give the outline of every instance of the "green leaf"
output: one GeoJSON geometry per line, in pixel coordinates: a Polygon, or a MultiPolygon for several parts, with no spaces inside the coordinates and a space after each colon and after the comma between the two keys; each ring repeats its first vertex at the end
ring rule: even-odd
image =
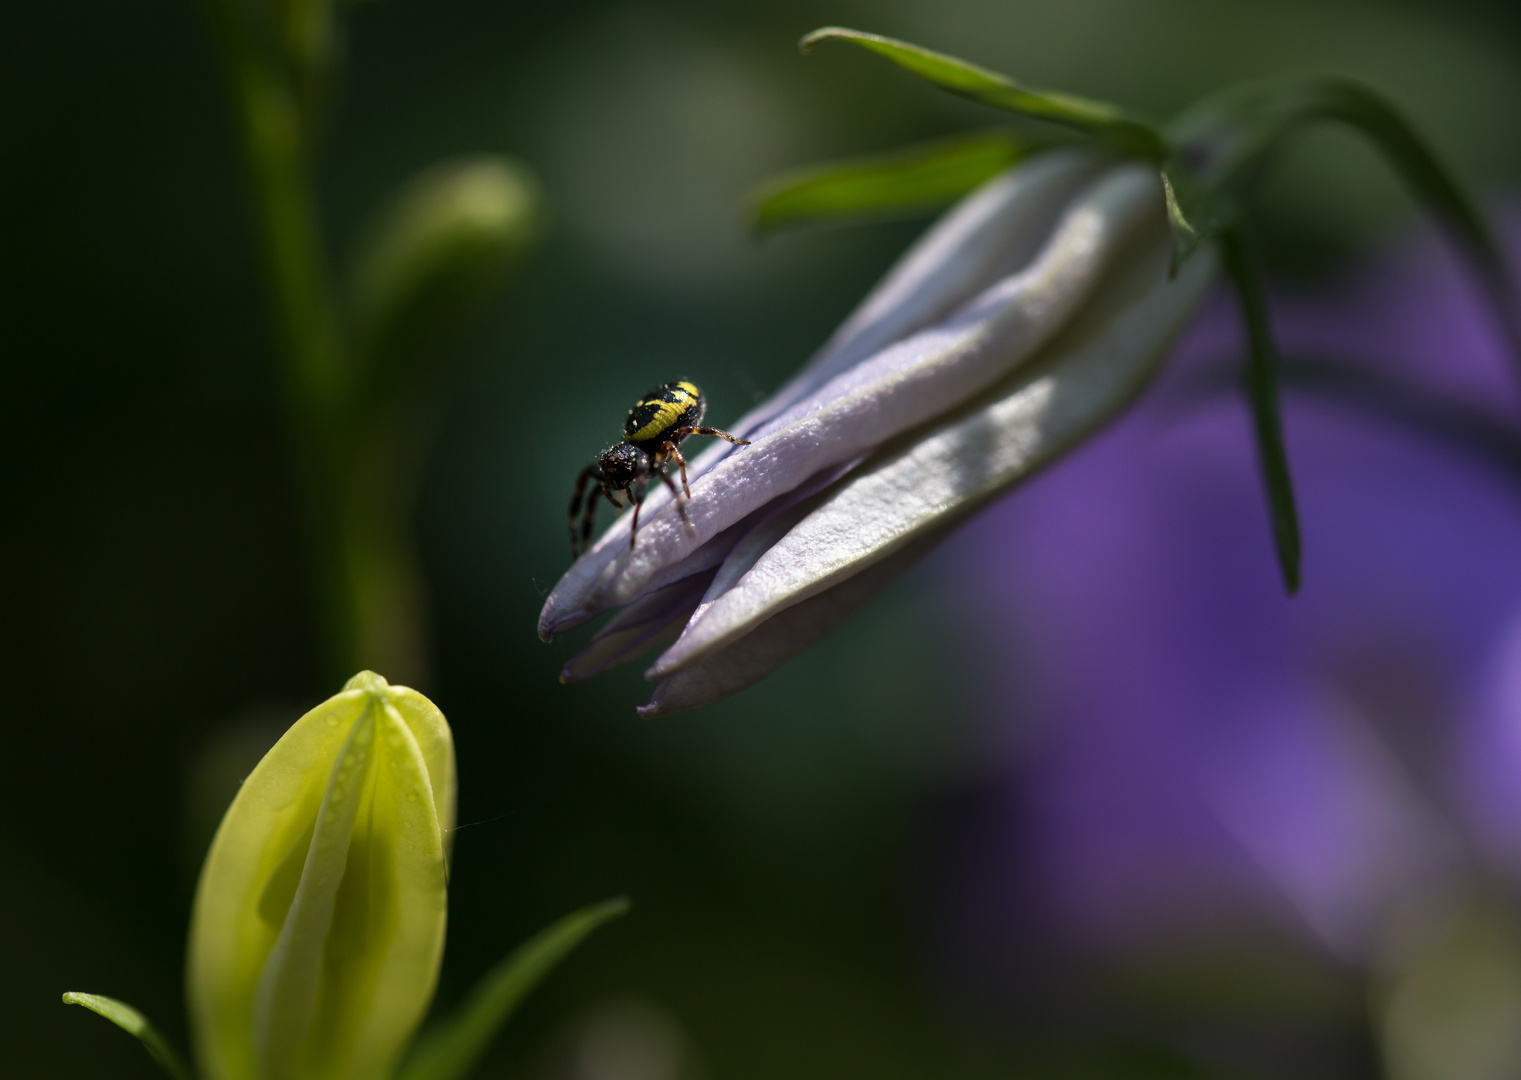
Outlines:
{"type": "Polygon", "coordinates": [[[367,227],[352,273],[349,296],[360,383],[359,407],[417,392],[417,379],[437,364],[541,235],[544,215],[541,187],[527,167],[504,157],[484,156],[449,162],[432,168],[406,185],[367,227]]]}
{"type": "Polygon", "coordinates": [[[1201,100],[1169,125],[1169,134],[1188,158],[1202,184],[1213,190],[1227,189],[1245,182],[1287,135],[1316,122],[1344,122],[1370,139],[1386,156],[1418,198],[1445,224],[1478,274],[1518,363],[1521,359],[1521,292],[1499,244],[1474,200],[1394,106],[1373,88],[1340,75],[1279,78],[1231,88],[1201,100]]]}
{"type": "Polygon", "coordinates": [[[953,57],[883,36],[840,27],[824,27],[805,36],[799,46],[806,53],[825,41],[845,41],[879,54],[912,73],[951,92],[992,107],[1071,128],[1112,145],[1124,153],[1160,163],[1168,158],[1170,151],[1165,138],[1155,124],[1112,105],[1064,93],[1033,90],[1002,75],[953,57]]]}
{"type": "Polygon", "coordinates": [[[485,1052],[499,1027],[504,1023],[530,991],[596,928],[628,911],[628,901],[620,898],[583,908],[557,922],[526,942],[484,975],[455,1014],[427,1032],[420,1039],[398,1074],[398,1080],[463,1080],[485,1052]]]}
{"type": "Polygon", "coordinates": [[[806,35],[799,44],[805,53],[824,41],[843,40],[877,53],[926,80],[963,97],[1023,116],[1064,126],[1102,142],[1127,155],[1156,163],[1161,169],[1173,242],[1172,275],[1197,249],[1200,243],[1223,228],[1225,216],[1219,203],[1191,179],[1187,165],[1177,158],[1166,135],[1155,123],[1113,105],[1059,92],[1034,90],[1000,74],[959,59],[887,37],[838,27],[826,27],[806,35]]]}
{"type": "Polygon", "coordinates": [[[63,1003],[82,1006],[109,1020],[139,1040],[152,1058],[175,1080],[191,1080],[192,1075],[183,1058],[140,1012],[123,1002],[104,996],[78,992],[65,992],[62,996],[63,1003]]]}
{"type": "Polygon", "coordinates": [[[1220,233],[1223,265],[1237,292],[1247,333],[1248,357],[1245,385],[1253,421],[1260,469],[1266,491],[1276,552],[1288,594],[1297,592],[1300,582],[1301,542],[1295,498],[1281,421],[1278,384],[1279,353],[1270,326],[1264,289],[1255,263],[1251,260],[1244,237],[1238,229],[1231,228],[1220,233]]]}
{"type": "Polygon", "coordinates": [[[912,216],[951,203],[1045,144],[1002,130],[990,130],[919,143],[889,152],[826,163],[779,176],[758,189],[751,199],[751,218],[757,234],[764,235],[815,222],[881,220],[912,216]]]}

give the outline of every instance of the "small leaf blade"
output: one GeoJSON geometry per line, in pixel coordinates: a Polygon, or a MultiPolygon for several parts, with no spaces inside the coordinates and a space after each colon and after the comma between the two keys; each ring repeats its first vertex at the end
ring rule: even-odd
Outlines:
{"type": "Polygon", "coordinates": [[[1245,239],[1238,229],[1226,229],[1220,235],[1223,266],[1236,291],[1248,335],[1248,359],[1244,384],[1253,421],[1259,464],[1267,496],[1276,553],[1287,592],[1292,596],[1299,588],[1302,547],[1297,508],[1282,425],[1278,385],[1279,356],[1269,320],[1265,294],[1255,263],[1251,260],[1245,239]]]}
{"type": "Polygon", "coordinates": [[[65,992],[62,996],[62,1003],[81,1006],[107,1019],[138,1039],[152,1058],[175,1080],[192,1080],[192,1075],[183,1058],[142,1013],[121,1001],[100,995],[80,992],[65,992]]]}
{"type": "Polygon", "coordinates": [[[628,911],[628,901],[620,897],[579,910],[551,925],[520,946],[484,975],[470,993],[464,1005],[439,1026],[423,1034],[399,1072],[396,1080],[463,1080],[484,1053],[499,1027],[507,1020],[524,998],[572,951],[598,927],[628,911]]]}
{"type": "Polygon", "coordinates": [[[778,176],[759,188],[750,199],[750,217],[755,230],[761,237],[813,222],[882,220],[909,216],[943,206],[959,198],[1044,145],[1003,130],[988,130],[915,144],[889,152],[826,163],[778,176]]]}
{"type": "Polygon", "coordinates": [[[1033,90],[1007,77],[955,57],[884,36],[841,27],[825,27],[807,34],[799,43],[805,53],[827,41],[845,41],[881,55],[906,70],[950,92],[996,108],[1071,128],[1103,141],[1128,154],[1161,163],[1168,157],[1169,147],[1158,127],[1113,105],[1065,93],[1033,90]]]}

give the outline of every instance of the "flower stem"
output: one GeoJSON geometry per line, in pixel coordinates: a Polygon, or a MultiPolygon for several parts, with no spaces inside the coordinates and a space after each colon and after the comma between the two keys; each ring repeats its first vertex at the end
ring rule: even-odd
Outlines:
{"type": "Polygon", "coordinates": [[[373,502],[389,493],[388,486],[362,482],[366,467],[354,401],[352,360],[342,327],[341,311],[325,255],[311,173],[312,96],[297,93],[296,67],[281,56],[277,34],[267,33],[234,0],[205,0],[226,68],[245,155],[275,322],[288,437],[299,491],[305,552],[325,682],[340,682],[356,669],[373,668],[405,681],[419,675],[421,651],[415,632],[420,592],[406,534],[407,518],[373,502]]]}

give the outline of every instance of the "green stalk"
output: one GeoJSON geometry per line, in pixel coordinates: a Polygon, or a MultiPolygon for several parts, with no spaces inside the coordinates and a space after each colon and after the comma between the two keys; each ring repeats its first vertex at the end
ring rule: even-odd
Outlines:
{"type": "Polygon", "coordinates": [[[1392,164],[1414,194],[1445,227],[1477,275],[1512,355],[1513,366],[1521,373],[1521,292],[1508,260],[1479,204],[1402,114],[1377,91],[1353,79],[1337,76],[1290,76],[1227,88],[1194,104],[1169,125],[1170,138],[1203,157],[1197,172],[1201,186],[1219,192],[1243,187],[1276,147],[1307,126],[1327,122],[1344,124],[1368,138],[1392,164]]]}
{"type": "Polygon", "coordinates": [[[405,521],[371,503],[375,485],[360,483],[359,418],[353,414],[351,360],[341,326],[340,309],[325,256],[311,175],[309,119],[293,86],[294,71],[281,58],[274,39],[266,40],[233,0],[206,0],[228,75],[244,150],[273,309],[290,447],[299,485],[307,562],[321,654],[322,679],[335,684],[362,667],[382,670],[395,679],[416,678],[418,648],[407,630],[366,633],[372,622],[409,625],[418,606],[415,589],[393,587],[390,582],[416,579],[405,540],[405,521]],[[372,645],[399,639],[410,639],[399,651],[372,645]]]}

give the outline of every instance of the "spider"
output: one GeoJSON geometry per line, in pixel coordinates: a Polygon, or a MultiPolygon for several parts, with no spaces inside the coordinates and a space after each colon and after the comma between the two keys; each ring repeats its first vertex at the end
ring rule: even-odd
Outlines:
{"type": "Polygon", "coordinates": [[[665,469],[672,461],[679,467],[685,499],[691,499],[686,474],[686,461],[678,446],[689,435],[715,436],[739,445],[749,445],[748,440],[737,438],[719,429],[700,425],[706,409],[706,395],[691,381],[681,380],[664,383],[646,392],[628,413],[622,441],[600,454],[596,463],[581,470],[569,508],[572,553],[575,557],[587,550],[593,528],[599,495],[622,510],[621,493],[627,492],[634,508],[629,550],[634,548],[646,480],[657,476],[671,492],[684,522],[690,527],[685,502],[665,469]],[[577,523],[589,481],[599,486],[586,501],[578,535],[577,523]]]}

